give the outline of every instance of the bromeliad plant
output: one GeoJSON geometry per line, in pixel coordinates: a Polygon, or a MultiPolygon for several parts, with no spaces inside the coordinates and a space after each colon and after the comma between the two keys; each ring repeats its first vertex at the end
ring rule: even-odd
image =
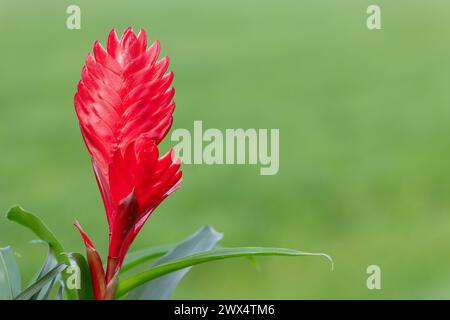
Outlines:
{"type": "Polygon", "coordinates": [[[92,54],[88,54],[74,100],[82,135],[91,157],[93,169],[102,197],[109,227],[109,250],[105,266],[102,261],[100,254],[79,223],[75,222],[86,247],[86,258],[78,253],[66,252],[54,235],[36,216],[15,206],[7,213],[7,218],[31,229],[50,248],[47,259],[34,281],[22,293],[20,275],[15,258],[10,248],[0,249],[0,299],[46,299],[55,291],[56,298],[81,299],[167,299],[191,266],[210,261],[236,257],[249,257],[261,255],[280,255],[289,256],[320,255],[329,258],[326,254],[308,253],[289,249],[252,247],[234,248],[216,247],[223,236],[208,225],[177,245],[155,247],[128,254],[129,248],[146,221],[162,201],[180,187],[182,175],[179,159],[175,159],[173,150],[160,157],[158,146],[171,128],[175,105],[174,101],[173,72],[167,72],[169,61],[168,57],[158,60],[160,45],[157,40],[147,48],[147,36],[142,29],[137,35],[129,27],[119,40],[114,29],[109,33],[106,50],[96,40],[92,54]],[[132,274],[133,268],[147,264],[146,270],[132,274]],[[148,263],[155,258],[156,262],[148,263]]]}

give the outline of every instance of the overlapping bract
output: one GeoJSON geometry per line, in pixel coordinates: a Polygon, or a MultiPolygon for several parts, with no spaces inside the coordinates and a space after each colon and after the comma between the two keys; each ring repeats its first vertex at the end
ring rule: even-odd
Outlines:
{"type": "MultiPolygon", "coordinates": [[[[97,40],[94,45],[94,55],[88,54],[74,99],[76,111],[85,143],[92,157],[94,170],[104,203],[110,231],[110,242],[106,275],[99,274],[98,278],[106,283],[93,285],[97,289],[96,298],[100,299],[105,298],[105,291],[119,270],[127,250],[149,216],[159,204],[179,186],[181,179],[180,161],[175,159],[172,151],[159,158],[158,145],[170,129],[175,105],[173,101],[174,89],[171,85],[173,78],[173,72],[166,73],[169,62],[168,56],[158,61],[160,46],[157,40],[147,50],[147,37],[142,29],[137,36],[131,28],[127,28],[120,40],[113,29],[109,34],[106,51],[97,40]]],[[[98,253],[87,236],[77,223],[93,262],[99,259],[98,253]]]]}
{"type": "Polygon", "coordinates": [[[174,88],[170,87],[173,79],[173,72],[166,73],[169,63],[169,57],[157,61],[160,49],[159,41],[155,41],[147,50],[147,38],[145,33],[142,29],[137,36],[128,28],[119,41],[114,30],[110,31],[106,52],[97,40],[94,45],[94,56],[88,54],[85,65],[82,70],[82,78],[78,85],[75,101],[76,111],[80,122],[81,130],[87,146],[93,158],[102,169],[107,169],[109,163],[117,150],[125,147],[144,133],[154,139],[157,144],[164,138],[171,126],[175,104],[172,100],[174,95],[174,88]]]}
{"type": "Polygon", "coordinates": [[[109,169],[109,190],[105,188],[103,194],[105,200],[111,208],[112,213],[109,220],[111,234],[110,241],[110,257],[118,257],[122,261],[127,249],[149,216],[158,205],[162,201],[178,187],[181,180],[180,161],[174,159],[173,150],[159,158],[158,149],[154,141],[146,136],[142,136],[135,142],[130,143],[124,152],[116,152],[109,169]]]}

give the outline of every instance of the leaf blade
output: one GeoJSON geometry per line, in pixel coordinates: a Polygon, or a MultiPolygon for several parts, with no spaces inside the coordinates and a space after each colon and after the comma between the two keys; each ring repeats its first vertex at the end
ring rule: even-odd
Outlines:
{"type": "Polygon", "coordinates": [[[19,206],[14,206],[8,211],[6,216],[8,220],[12,221],[24,226],[32,231],[42,240],[48,243],[55,250],[55,254],[59,255],[64,251],[63,247],[46,225],[35,215],[31,213],[26,211],[19,206]]]}
{"type": "MultiPolygon", "coordinates": [[[[57,265],[56,259],[54,257],[54,253],[52,248],[47,242],[40,240],[30,242],[33,244],[41,244],[46,245],[48,250],[46,258],[34,282],[41,278],[53,268],[57,265]]],[[[46,300],[54,284],[50,282],[45,286],[30,299],[34,300],[46,300]]]]}
{"type": "Polygon", "coordinates": [[[121,281],[119,283],[117,291],[117,297],[121,297],[131,290],[144,283],[174,271],[195,265],[211,261],[220,260],[231,258],[255,256],[321,256],[326,258],[333,264],[331,257],[322,253],[311,253],[282,248],[278,248],[246,247],[241,248],[221,248],[199,253],[157,266],[151,269],[121,281]]]}
{"type": "MultiPolygon", "coordinates": [[[[43,222],[43,221],[33,214],[24,210],[24,209],[19,206],[14,206],[7,212],[6,216],[8,220],[15,222],[29,229],[37,236],[42,240],[48,243],[52,248],[54,252],[56,260],[59,264],[64,263],[68,266],[70,265],[70,261],[68,257],[64,254],[65,252],[63,247],[57,239],[53,233],[43,222]]],[[[74,290],[70,290],[66,288],[66,293],[68,298],[72,300],[77,300],[77,292],[74,290]]],[[[64,273],[62,275],[64,281],[67,281],[68,275],[64,273]]]]}
{"type": "MultiPolygon", "coordinates": [[[[78,296],[80,300],[93,300],[94,298],[91,276],[89,267],[85,257],[79,253],[69,253],[70,260],[76,264],[79,269],[81,279],[80,280],[80,289],[78,289],[78,296]]],[[[64,286],[64,282],[62,285],[64,286]]]]}
{"type": "Polygon", "coordinates": [[[160,246],[152,247],[127,254],[124,263],[121,268],[120,272],[121,274],[127,272],[137,266],[143,263],[150,261],[154,259],[159,258],[166,254],[176,246],[174,245],[162,245],[160,246]]]}
{"type": "Polygon", "coordinates": [[[56,294],[55,299],[56,300],[62,300],[63,298],[63,294],[65,287],[64,283],[63,281],[59,281],[60,285],[56,294]]]}
{"type": "Polygon", "coordinates": [[[21,277],[19,268],[15,257],[10,246],[4,248],[0,248],[0,300],[11,300],[20,293],[21,287],[21,277]]]}
{"type": "Polygon", "coordinates": [[[26,289],[15,298],[15,300],[29,300],[44,287],[49,283],[53,282],[56,278],[66,267],[66,266],[63,262],[55,267],[38,280],[33,284],[26,289]]]}
{"type": "MultiPolygon", "coordinates": [[[[174,247],[165,255],[159,259],[153,266],[159,265],[200,252],[211,250],[223,237],[223,234],[219,233],[210,226],[205,226],[197,231],[174,247]]],[[[142,285],[132,290],[126,299],[137,300],[158,300],[169,299],[174,290],[185,275],[191,268],[187,267],[158,278],[142,285]]]]}

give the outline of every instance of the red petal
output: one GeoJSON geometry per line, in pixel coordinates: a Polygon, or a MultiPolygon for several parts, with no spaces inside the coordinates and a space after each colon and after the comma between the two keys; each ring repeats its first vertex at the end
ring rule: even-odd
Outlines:
{"type": "MultiPolygon", "coordinates": [[[[117,266],[120,267],[126,252],[144,223],[157,206],[180,185],[182,174],[179,160],[174,158],[173,150],[159,158],[159,152],[154,140],[150,136],[142,135],[135,143],[131,143],[122,154],[118,152],[110,166],[110,182],[112,197],[116,203],[121,196],[121,205],[112,221],[109,257],[118,258],[117,266]]],[[[108,270],[108,274],[112,274],[113,270],[108,270]]]]}
{"type": "Polygon", "coordinates": [[[115,154],[109,167],[109,182],[111,195],[113,203],[117,206],[126,197],[133,191],[134,186],[134,182],[133,177],[130,172],[130,169],[128,165],[125,161],[119,149],[115,154]]]}
{"type": "MultiPolygon", "coordinates": [[[[133,191],[128,196],[123,199],[120,204],[113,222],[112,223],[110,242],[109,249],[109,259],[117,259],[125,238],[127,237],[129,233],[133,228],[137,221],[139,217],[139,205],[133,191]]],[[[107,270],[108,275],[115,273],[115,270],[107,270]]],[[[121,264],[121,261],[118,262],[121,264]]]]}
{"type": "Polygon", "coordinates": [[[104,175],[102,170],[100,169],[98,164],[94,161],[92,163],[95,175],[99,189],[100,189],[102,198],[107,216],[108,223],[111,227],[113,217],[115,216],[116,211],[116,207],[112,201],[110,190],[109,183],[104,175]]]}
{"type": "Polygon", "coordinates": [[[87,259],[89,264],[94,293],[95,300],[103,300],[105,296],[106,290],[106,282],[105,273],[103,267],[102,261],[95,247],[92,242],[83,230],[77,220],[73,223],[79,231],[84,241],[86,249],[87,255],[87,259]]]}
{"type": "Polygon", "coordinates": [[[85,66],[75,99],[76,111],[85,141],[91,155],[102,171],[103,175],[107,176],[107,167],[118,149],[127,146],[143,134],[148,134],[158,143],[162,140],[169,130],[172,123],[172,115],[174,110],[173,97],[173,91],[170,87],[173,77],[171,73],[165,75],[169,62],[168,56],[156,62],[159,52],[159,41],[155,43],[147,49],[147,36],[142,29],[137,36],[131,28],[127,28],[119,41],[114,29],[108,34],[107,51],[96,41],[94,45],[94,56],[88,54],[85,66]]]}
{"type": "Polygon", "coordinates": [[[118,53],[120,48],[119,47],[119,41],[116,33],[114,29],[112,29],[109,34],[108,36],[107,45],[107,50],[109,54],[112,58],[117,60],[118,53]]]}

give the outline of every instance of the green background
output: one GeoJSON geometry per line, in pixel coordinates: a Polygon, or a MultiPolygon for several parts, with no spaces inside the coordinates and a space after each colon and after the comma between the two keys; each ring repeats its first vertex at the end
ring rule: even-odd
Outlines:
{"type": "MultiPolygon", "coordinates": [[[[0,1],[0,208],[3,213],[14,204],[19,204],[43,218],[69,250],[83,250],[81,239],[71,223],[76,217],[105,257],[107,244],[107,228],[101,200],[79,130],[73,104],[73,97],[85,57],[97,38],[104,44],[109,30],[114,26],[121,34],[128,25],[145,28],[151,40],[160,39],[163,53],[170,55],[177,101],[173,128],[193,128],[193,120],[202,120],[205,128],[280,128],[280,170],[276,176],[259,176],[259,166],[215,165],[184,165],[184,186],[163,203],[149,220],[134,244],[133,249],[179,241],[203,225],[210,224],[226,235],[222,244],[232,246],[275,246],[329,253],[335,260],[335,269],[332,273],[326,260],[315,257],[286,258],[278,257],[258,258],[258,268],[245,259],[215,262],[194,268],[181,283],[173,298],[309,298],[450,298],[450,3],[446,1],[347,1],[237,1],[0,1]],[[366,26],[367,6],[375,3],[382,7],[382,31],[369,31],[366,26]],[[380,265],[382,273],[382,290],[368,290],[366,268],[373,264],[380,265]],[[81,30],[68,30],[65,25],[69,3],[81,6],[81,30]]],[[[44,250],[26,243],[33,238],[29,231],[2,218],[0,222],[0,246],[11,244],[20,255],[20,265],[28,280],[37,269],[45,256],[44,250]]],[[[167,151],[171,143],[167,137],[162,149],[167,151]]]]}

